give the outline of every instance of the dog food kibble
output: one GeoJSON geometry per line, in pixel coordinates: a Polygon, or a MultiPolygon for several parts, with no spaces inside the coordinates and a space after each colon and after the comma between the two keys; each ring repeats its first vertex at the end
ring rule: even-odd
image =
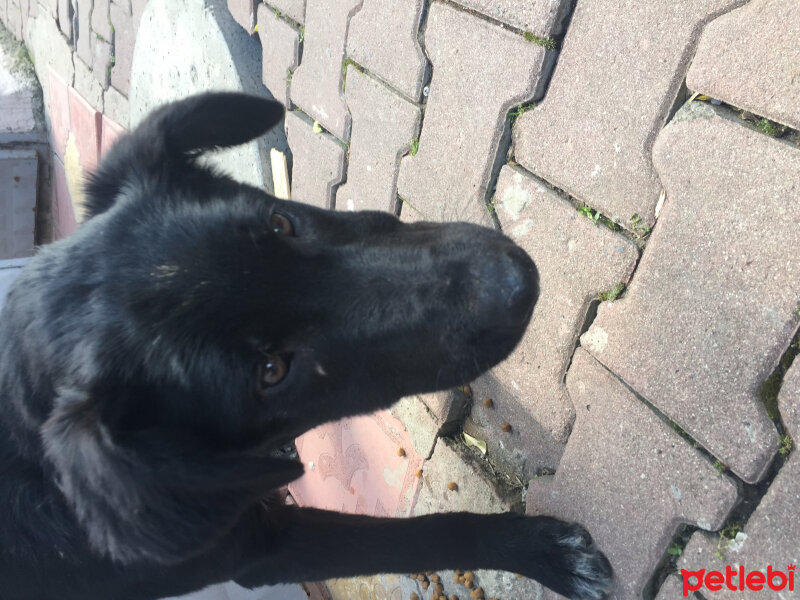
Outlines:
{"type": "Polygon", "coordinates": [[[434,573],[435,574],[430,575],[429,579],[434,583],[439,583],[440,581],[440,577],[439,575],[434,573]]]}
{"type": "Polygon", "coordinates": [[[493,400],[490,398],[485,398],[483,402],[484,406],[487,408],[492,408],[493,406],[493,400]]]}
{"type": "Polygon", "coordinates": [[[470,594],[470,598],[473,600],[484,600],[485,596],[484,595],[483,588],[479,587],[473,590],[470,594]]]}
{"type": "Polygon", "coordinates": [[[447,484],[447,488],[451,491],[456,491],[458,488],[458,484],[452,481],[447,484]]]}
{"type": "Polygon", "coordinates": [[[398,448],[397,451],[397,455],[400,457],[405,457],[406,455],[406,453],[404,449],[402,448],[398,448]]]}
{"type": "Polygon", "coordinates": [[[426,580],[425,580],[420,583],[420,584],[423,590],[427,590],[429,586],[429,582],[426,580]]]}
{"type": "Polygon", "coordinates": [[[410,600],[419,600],[419,596],[415,593],[411,593],[409,599],[410,600]]]}
{"type": "Polygon", "coordinates": [[[443,591],[443,584],[439,583],[435,583],[434,586],[434,588],[435,592],[441,594],[443,591]]]}
{"type": "Polygon", "coordinates": [[[457,595],[453,594],[451,596],[450,594],[449,600],[459,600],[459,597],[457,595]]]}
{"type": "Polygon", "coordinates": [[[415,470],[415,477],[420,478],[422,477],[423,472],[421,468],[415,470]]]}
{"type": "Polygon", "coordinates": [[[469,385],[465,385],[461,387],[462,391],[465,395],[470,396],[472,395],[472,390],[470,386],[469,385]]]}
{"type": "Polygon", "coordinates": [[[503,423],[501,426],[502,431],[507,433],[511,431],[512,427],[509,423],[503,423]]]}

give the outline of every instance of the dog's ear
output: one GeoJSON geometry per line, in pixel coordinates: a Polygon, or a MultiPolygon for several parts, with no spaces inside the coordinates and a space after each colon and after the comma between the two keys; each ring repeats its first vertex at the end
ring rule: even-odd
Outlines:
{"type": "Polygon", "coordinates": [[[175,564],[205,551],[232,529],[243,512],[263,496],[302,475],[303,467],[299,462],[251,454],[214,455],[158,431],[142,431],[117,435],[103,421],[102,398],[73,391],[62,393],[55,408],[41,430],[46,456],[55,467],[57,482],[86,532],[94,549],[120,563],[127,563],[144,559],[164,564],[175,564]]]}
{"type": "Polygon", "coordinates": [[[279,123],[285,114],[281,103],[266,98],[231,92],[212,92],[194,96],[162,106],[151,113],[130,133],[120,138],[103,161],[96,173],[90,175],[86,188],[85,216],[89,218],[105,211],[113,205],[119,192],[131,184],[141,187],[150,174],[157,181],[167,168],[178,169],[187,159],[203,151],[240,145],[260,136],[279,123]]]}

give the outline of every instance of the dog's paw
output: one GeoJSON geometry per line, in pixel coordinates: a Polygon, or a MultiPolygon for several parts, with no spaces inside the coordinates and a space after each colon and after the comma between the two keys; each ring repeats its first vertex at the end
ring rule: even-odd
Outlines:
{"type": "Polygon", "coordinates": [[[548,544],[544,561],[546,565],[538,578],[543,584],[571,600],[603,600],[610,594],[613,583],[613,570],[607,558],[597,547],[588,531],[581,526],[573,523],[568,523],[554,519],[540,517],[540,534],[547,538],[548,544]]]}

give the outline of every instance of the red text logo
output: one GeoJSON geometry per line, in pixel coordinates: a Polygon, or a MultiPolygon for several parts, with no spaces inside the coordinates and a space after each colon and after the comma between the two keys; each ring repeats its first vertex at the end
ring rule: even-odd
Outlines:
{"type": "Polygon", "coordinates": [[[794,577],[796,565],[790,563],[784,571],[775,568],[771,565],[767,566],[766,572],[759,570],[748,572],[742,564],[736,570],[731,565],[726,566],[725,572],[701,569],[695,571],[681,570],[683,585],[683,596],[687,597],[690,592],[701,590],[704,587],[710,591],[719,591],[724,587],[732,591],[741,591],[748,590],[759,591],[765,589],[776,591],[788,590],[794,591],[794,577]]]}

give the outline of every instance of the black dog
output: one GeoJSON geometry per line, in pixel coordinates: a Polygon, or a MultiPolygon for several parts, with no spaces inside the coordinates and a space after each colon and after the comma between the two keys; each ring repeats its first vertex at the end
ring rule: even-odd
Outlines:
{"type": "Polygon", "coordinates": [[[320,423],[385,407],[404,395],[442,389],[469,381],[507,356],[523,335],[539,292],[536,271],[530,258],[501,233],[467,224],[402,223],[390,214],[331,212],[283,201],[196,164],[201,151],[240,144],[259,136],[282,119],[278,103],[237,94],[207,94],[161,108],[115,146],[87,187],[88,221],[72,236],[42,249],[15,282],[0,317],[0,599],[5,600],[145,600],[184,593],[231,578],[247,586],[368,574],[454,568],[496,568],[524,574],[571,598],[603,599],[610,589],[611,566],[582,527],[546,517],[452,513],[409,519],[372,518],[281,505],[263,498],[303,473],[299,462],[274,457],[269,452],[320,423]]]}

